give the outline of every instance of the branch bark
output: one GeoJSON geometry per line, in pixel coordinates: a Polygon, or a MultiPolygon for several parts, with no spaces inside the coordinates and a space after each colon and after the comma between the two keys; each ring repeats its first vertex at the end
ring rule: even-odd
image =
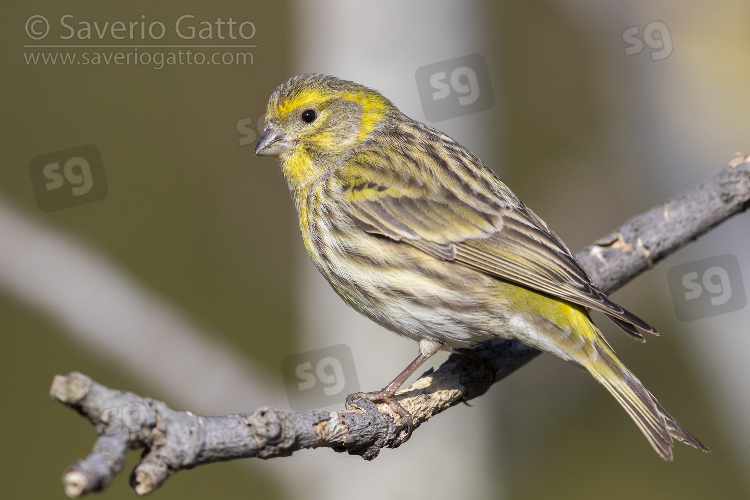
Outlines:
{"type": "MultiPolygon", "coordinates": [[[[371,460],[385,447],[396,448],[403,438],[396,425],[397,418],[386,404],[378,405],[362,400],[355,402],[355,407],[333,412],[315,410],[296,412],[263,407],[251,413],[213,417],[204,417],[171,409],[165,403],[103,386],[84,375],[74,372],[66,376],[55,376],[50,396],[89,419],[99,436],[90,456],[71,465],[63,479],[66,493],[73,498],[106,488],[123,467],[125,452],[129,449],[145,449],[141,461],[131,476],[131,483],[138,495],[148,494],[160,486],[172,473],[206,463],[252,457],[264,459],[290,455],[299,449],[327,447],[371,460]]],[[[750,161],[745,154],[701,184],[675,196],[667,202],[629,220],[610,234],[582,250],[577,256],[603,291],[611,293],[670,254],[735,214],[750,207],[750,161]]],[[[456,404],[470,400],[486,392],[492,384],[504,378],[536,357],[540,352],[515,341],[498,339],[476,347],[480,356],[453,355],[436,370],[428,372],[398,394],[399,402],[412,414],[416,427],[456,404]]]]}

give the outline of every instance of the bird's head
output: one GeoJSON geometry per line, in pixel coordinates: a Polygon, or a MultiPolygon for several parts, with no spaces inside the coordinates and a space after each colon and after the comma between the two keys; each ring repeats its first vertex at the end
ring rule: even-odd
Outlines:
{"type": "Polygon", "coordinates": [[[377,92],[361,85],[329,76],[317,74],[307,74],[294,77],[280,85],[271,96],[265,118],[265,128],[255,148],[255,155],[274,156],[279,157],[286,177],[292,187],[300,187],[319,177],[323,173],[346,159],[363,142],[382,119],[386,113],[395,108],[390,101],[377,92]]]}

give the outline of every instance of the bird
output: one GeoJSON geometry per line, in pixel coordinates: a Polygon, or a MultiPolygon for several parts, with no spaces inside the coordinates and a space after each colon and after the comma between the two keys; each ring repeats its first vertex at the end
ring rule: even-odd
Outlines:
{"type": "Polygon", "coordinates": [[[512,338],[584,369],[604,386],[634,421],[661,459],[672,461],[674,439],[707,452],[707,448],[671,416],[617,356],[589,315],[590,310],[602,312],[634,340],[645,341],[640,331],[659,334],[653,326],[613,302],[597,285],[561,239],[476,156],[449,136],[402,113],[389,99],[369,87],[328,75],[312,73],[295,76],[280,84],[272,93],[266,109],[264,129],[256,145],[255,155],[277,157],[296,208],[303,242],[315,266],[346,304],[387,329],[418,342],[418,356],[382,390],[349,395],[347,405],[360,398],[389,405],[399,418],[408,439],[414,427],[412,416],[394,397],[399,388],[427,360],[440,350],[464,352],[491,338],[512,338]]]}

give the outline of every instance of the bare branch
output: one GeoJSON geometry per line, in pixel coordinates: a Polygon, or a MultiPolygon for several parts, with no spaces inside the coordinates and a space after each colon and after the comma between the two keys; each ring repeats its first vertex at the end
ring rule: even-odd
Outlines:
{"type": "MultiPolygon", "coordinates": [[[[125,450],[143,448],[145,452],[130,481],[138,494],[149,494],[175,472],[207,463],[250,457],[267,458],[287,456],[300,449],[326,447],[372,459],[385,447],[395,448],[401,444],[403,434],[398,432],[397,419],[388,406],[359,400],[354,408],[333,412],[315,410],[298,412],[262,407],[252,413],[212,417],[203,417],[170,409],[165,403],[104,387],[82,374],[74,372],[66,376],[55,376],[51,391],[53,398],[79,412],[92,422],[99,436],[91,455],[73,465],[64,475],[65,493],[73,497],[106,488],[123,467],[125,450]]],[[[750,207],[750,164],[745,156],[701,184],[678,195],[667,202],[629,220],[614,232],[578,253],[578,257],[604,291],[611,293],[665,257],[733,215],[750,207]]],[[[499,339],[477,347],[478,356],[453,355],[435,371],[429,371],[398,395],[399,401],[412,415],[417,426],[452,406],[483,394],[492,385],[535,358],[540,352],[514,341],[499,339]]]]}
{"type": "Polygon", "coordinates": [[[747,155],[737,157],[726,167],[702,183],[675,196],[666,202],[630,219],[610,234],[584,249],[576,255],[601,289],[607,293],[617,290],[641,273],[735,214],[745,211],[750,205],[750,165],[747,155]]]}

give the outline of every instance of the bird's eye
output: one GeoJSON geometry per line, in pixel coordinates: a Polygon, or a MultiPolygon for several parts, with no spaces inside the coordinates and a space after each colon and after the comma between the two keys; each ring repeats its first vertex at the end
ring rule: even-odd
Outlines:
{"type": "Polygon", "coordinates": [[[301,115],[301,119],[306,123],[312,123],[317,117],[317,113],[312,109],[307,109],[303,111],[301,115]]]}

